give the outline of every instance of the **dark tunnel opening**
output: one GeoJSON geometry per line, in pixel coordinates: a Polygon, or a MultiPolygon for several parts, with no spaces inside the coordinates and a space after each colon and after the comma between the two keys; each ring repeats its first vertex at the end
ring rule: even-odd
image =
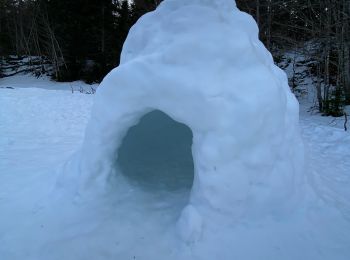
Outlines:
{"type": "Polygon", "coordinates": [[[174,120],[164,113],[158,110],[155,110],[143,116],[138,124],[129,129],[118,151],[118,158],[117,162],[122,173],[132,185],[136,185],[142,189],[149,192],[166,191],[189,191],[192,187],[194,175],[194,167],[191,148],[193,135],[191,129],[187,126],[174,120]]]}

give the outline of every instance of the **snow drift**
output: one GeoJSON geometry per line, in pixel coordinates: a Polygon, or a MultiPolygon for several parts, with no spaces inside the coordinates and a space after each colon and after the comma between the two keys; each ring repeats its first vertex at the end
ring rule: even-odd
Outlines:
{"type": "Polygon", "coordinates": [[[194,178],[188,205],[184,208],[178,223],[178,230],[184,240],[189,241],[199,239],[211,221],[223,226],[225,218],[235,222],[241,219],[258,218],[272,214],[283,214],[292,208],[302,180],[303,150],[298,127],[298,103],[288,87],[287,77],[274,63],[270,54],[258,39],[258,29],[253,18],[237,9],[232,0],[165,0],[157,10],[142,17],[131,30],[123,48],[121,65],[109,73],[98,88],[91,118],[87,128],[83,147],[77,156],[65,165],[60,184],[79,193],[82,198],[87,194],[95,196],[109,191],[110,183],[121,175],[120,167],[116,165],[119,149],[130,127],[136,125],[143,116],[155,110],[162,111],[176,121],[188,126],[193,134],[192,152],[194,167],[194,178]]]}

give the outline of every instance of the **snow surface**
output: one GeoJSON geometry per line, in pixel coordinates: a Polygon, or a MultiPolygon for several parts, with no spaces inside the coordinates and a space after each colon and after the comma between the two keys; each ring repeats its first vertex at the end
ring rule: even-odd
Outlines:
{"type": "Polygon", "coordinates": [[[97,84],[90,85],[86,84],[82,81],[67,82],[63,83],[52,81],[51,82],[48,76],[42,76],[37,78],[30,74],[19,74],[14,77],[9,77],[0,79],[0,88],[33,88],[33,87],[37,88],[53,90],[69,90],[73,92],[79,92],[86,93],[95,92],[97,88],[97,84]],[[48,85],[48,80],[50,82],[48,85]]]}
{"type": "MultiPolygon", "coordinates": [[[[188,190],[168,191],[159,191],[153,194],[135,188],[115,193],[115,197],[107,199],[96,204],[63,201],[52,194],[56,179],[56,168],[74,153],[83,141],[85,127],[90,116],[93,96],[67,91],[46,90],[57,87],[57,83],[46,81],[45,90],[40,80],[36,85],[34,79],[28,83],[28,88],[0,89],[0,259],[12,260],[17,259],[50,260],[55,259],[145,259],[149,260],[164,259],[247,259],[251,260],[270,259],[290,259],[347,260],[350,256],[350,203],[350,165],[347,159],[350,155],[350,133],[342,131],[343,119],[334,119],[305,112],[311,104],[306,101],[302,103],[300,121],[304,143],[307,148],[308,162],[306,198],[300,205],[300,209],[284,218],[274,217],[258,219],[254,221],[241,221],[234,226],[229,227],[217,225],[206,242],[198,242],[187,244],[180,243],[174,234],[173,229],[182,208],[188,197],[188,190]],[[51,203],[46,203],[48,196],[51,203]]],[[[20,77],[14,77],[12,82],[21,81],[20,77]]]]}
{"type": "MultiPolygon", "coordinates": [[[[108,75],[99,87],[92,106],[92,96],[70,91],[72,84],[84,88],[82,83],[61,84],[42,79],[15,77],[0,81],[0,181],[0,259],[33,259],[37,260],[66,259],[201,259],[282,259],[350,259],[350,207],[349,203],[350,165],[345,159],[349,157],[350,134],[328,123],[327,119],[305,112],[309,103],[305,100],[301,107],[301,129],[306,148],[307,164],[304,170],[304,148],[299,137],[298,104],[288,88],[286,75],[274,66],[271,56],[258,40],[256,26],[252,18],[238,11],[230,0],[167,0],[156,11],[141,18],[137,26],[132,29],[123,50],[121,66],[108,75]],[[168,160],[169,167],[156,163],[146,164],[150,159],[168,160]],[[134,173],[143,169],[154,173],[148,178],[134,173]],[[154,149],[135,148],[141,142],[154,149]],[[159,131],[159,135],[143,135],[147,132],[159,131]],[[189,149],[192,137],[193,165],[189,149]],[[205,24],[211,25],[209,38],[205,24]],[[180,172],[186,175],[177,178],[173,175],[180,172]],[[155,119],[159,128],[152,129],[155,119]]],[[[339,125],[340,120],[330,123],[339,125]]]]}

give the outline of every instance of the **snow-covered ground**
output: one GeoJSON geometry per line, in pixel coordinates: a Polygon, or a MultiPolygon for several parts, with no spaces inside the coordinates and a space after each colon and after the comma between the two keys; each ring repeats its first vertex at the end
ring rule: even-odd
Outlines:
{"type": "Polygon", "coordinates": [[[56,180],[57,168],[79,148],[84,136],[84,130],[90,114],[94,96],[71,91],[71,85],[75,90],[91,88],[81,82],[69,83],[59,83],[51,82],[46,79],[36,79],[29,76],[17,76],[0,80],[0,259],[6,260],[23,259],[43,260],[60,259],[145,259],[149,260],[164,259],[201,259],[284,260],[289,259],[346,260],[350,258],[350,133],[343,131],[343,118],[334,119],[307,112],[311,104],[306,98],[301,101],[300,123],[307,154],[307,186],[304,197],[294,212],[282,219],[273,218],[239,223],[227,232],[226,227],[213,229],[211,238],[191,244],[181,244],[174,233],[174,225],[188,196],[188,191],[147,193],[136,189],[119,188],[120,192],[97,205],[93,204],[65,201],[52,193],[56,180]]]}

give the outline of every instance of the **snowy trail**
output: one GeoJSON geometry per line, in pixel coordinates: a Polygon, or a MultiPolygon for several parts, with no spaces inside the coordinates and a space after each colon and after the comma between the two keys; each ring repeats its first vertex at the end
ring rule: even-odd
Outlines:
{"type": "Polygon", "coordinates": [[[350,150],[350,134],[339,128],[313,122],[308,118],[301,118],[301,124],[303,132],[304,141],[309,149],[309,154],[310,160],[309,165],[311,174],[309,180],[319,197],[331,205],[336,206],[341,213],[350,220],[350,150]]]}
{"type": "MultiPolygon", "coordinates": [[[[57,209],[48,212],[37,202],[43,194],[47,194],[54,183],[55,169],[75,152],[81,143],[92,105],[93,95],[73,94],[68,90],[50,90],[39,88],[22,88],[18,87],[14,89],[0,88],[0,259],[8,260],[21,259],[133,259],[170,259],[210,259],[215,250],[207,245],[202,245],[201,249],[171,244],[171,231],[168,227],[177,219],[178,209],[172,205],[183,203],[183,194],[175,194],[171,197],[163,194],[147,195],[130,190],[106,205],[80,206],[79,211],[75,211],[76,205],[68,203],[57,205],[57,209]],[[65,215],[59,220],[57,215],[65,215]],[[191,257],[194,253],[198,258],[191,257]]],[[[247,255],[243,260],[272,259],[289,259],[348,260],[350,255],[350,188],[350,134],[341,130],[341,122],[336,126],[329,126],[330,119],[301,113],[301,124],[304,141],[307,147],[310,167],[308,179],[317,197],[314,202],[306,207],[305,214],[298,215],[286,222],[274,221],[259,223],[252,227],[244,223],[236,229],[228,243],[219,231],[213,232],[212,242],[220,238],[228,251],[229,258],[223,253],[223,259],[233,259],[229,257],[247,255]]],[[[46,89],[52,83],[46,82],[46,89]]],[[[30,86],[37,86],[32,81],[30,86]]]]}

